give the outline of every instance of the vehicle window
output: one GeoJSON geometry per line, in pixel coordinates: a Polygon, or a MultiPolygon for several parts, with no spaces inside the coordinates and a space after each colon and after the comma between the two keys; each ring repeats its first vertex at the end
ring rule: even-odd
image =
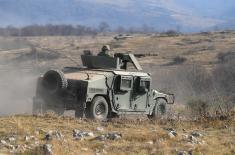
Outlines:
{"type": "Polygon", "coordinates": [[[150,81],[141,80],[140,83],[140,87],[144,88],[148,90],[149,90],[150,86],[150,81]]]}
{"type": "Polygon", "coordinates": [[[121,85],[122,90],[123,88],[126,89],[130,89],[132,85],[132,80],[127,78],[122,78],[121,85]]]}

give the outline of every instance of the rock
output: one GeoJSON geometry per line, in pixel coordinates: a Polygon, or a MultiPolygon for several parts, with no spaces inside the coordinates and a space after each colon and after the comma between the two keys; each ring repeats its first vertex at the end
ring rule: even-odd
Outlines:
{"type": "Polygon", "coordinates": [[[24,139],[27,143],[28,142],[30,141],[30,137],[29,136],[25,136],[24,139]]]}
{"type": "Polygon", "coordinates": [[[114,140],[121,139],[122,138],[122,134],[120,133],[115,132],[113,133],[109,133],[105,136],[107,136],[107,139],[114,140]]]}
{"type": "Polygon", "coordinates": [[[14,137],[10,137],[8,138],[9,142],[15,142],[16,140],[16,138],[14,137]]]}
{"type": "Polygon", "coordinates": [[[0,141],[2,145],[7,145],[7,142],[4,140],[2,140],[0,141]]]}
{"type": "Polygon", "coordinates": [[[15,150],[15,146],[12,145],[7,143],[5,140],[2,140],[0,141],[3,146],[9,149],[14,150],[15,150]]]}
{"type": "Polygon", "coordinates": [[[190,134],[189,139],[192,144],[199,144],[199,141],[197,140],[198,139],[193,136],[191,135],[190,134]]]}
{"type": "Polygon", "coordinates": [[[88,131],[87,136],[94,137],[95,136],[93,132],[89,132],[88,131]]]}
{"type": "Polygon", "coordinates": [[[182,135],[183,139],[187,140],[188,138],[189,140],[189,135],[185,134],[182,135]]]}
{"type": "Polygon", "coordinates": [[[53,153],[52,149],[52,145],[50,144],[45,144],[44,143],[43,148],[45,155],[52,155],[53,153]]]}
{"type": "Polygon", "coordinates": [[[191,134],[192,136],[197,137],[203,137],[203,134],[199,133],[201,132],[193,131],[191,134]]]}
{"type": "Polygon", "coordinates": [[[73,131],[73,138],[77,140],[82,140],[86,137],[94,137],[94,133],[92,132],[86,132],[75,129],[73,131]]]}
{"type": "Polygon", "coordinates": [[[153,145],[155,143],[153,141],[150,141],[146,142],[146,144],[153,145]]]}
{"type": "Polygon", "coordinates": [[[44,139],[47,140],[52,140],[53,136],[52,138],[53,134],[53,131],[49,130],[51,131],[47,132],[44,139]]]}
{"type": "Polygon", "coordinates": [[[54,134],[57,140],[60,140],[64,138],[63,134],[59,131],[56,131],[54,134]]]}
{"type": "Polygon", "coordinates": [[[189,155],[188,152],[184,151],[180,151],[176,154],[179,155],[189,155]]]}
{"type": "Polygon", "coordinates": [[[120,133],[114,132],[112,133],[104,134],[97,137],[95,139],[100,141],[104,141],[108,139],[111,140],[116,140],[122,138],[122,134],[120,133]]]}
{"type": "Polygon", "coordinates": [[[107,139],[105,135],[101,135],[99,136],[98,136],[94,139],[101,141],[105,141],[107,139]]]}
{"type": "Polygon", "coordinates": [[[99,131],[103,131],[105,130],[101,127],[97,127],[96,130],[99,131]]]}
{"type": "Polygon", "coordinates": [[[168,134],[169,138],[175,138],[178,134],[174,131],[170,131],[168,134]]]}

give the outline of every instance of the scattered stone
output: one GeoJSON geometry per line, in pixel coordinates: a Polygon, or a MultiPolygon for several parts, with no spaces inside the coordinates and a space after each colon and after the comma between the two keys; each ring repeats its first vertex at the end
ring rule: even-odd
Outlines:
{"type": "Polygon", "coordinates": [[[25,136],[24,139],[27,143],[28,142],[30,141],[30,137],[29,136],[25,136]]]}
{"type": "Polygon", "coordinates": [[[117,133],[113,132],[115,133],[109,133],[105,136],[107,136],[107,139],[114,140],[121,139],[122,138],[122,134],[121,133],[117,133]]]}
{"type": "Polygon", "coordinates": [[[107,139],[105,135],[101,135],[99,136],[98,136],[94,139],[101,141],[105,141],[107,139]]]}
{"type": "Polygon", "coordinates": [[[11,143],[16,141],[16,138],[14,137],[9,137],[8,139],[10,143],[11,141],[11,143]]]}
{"type": "Polygon", "coordinates": [[[96,130],[99,131],[103,131],[105,130],[101,127],[97,127],[96,130]]]}
{"type": "Polygon", "coordinates": [[[189,139],[189,135],[185,134],[182,135],[183,139],[189,139]]]}
{"type": "Polygon", "coordinates": [[[53,153],[52,149],[52,145],[50,144],[44,144],[43,147],[44,153],[47,155],[52,155],[53,153]]]}
{"type": "Polygon", "coordinates": [[[120,133],[114,132],[112,133],[104,134],[97,137],[95,139],[100,141],[104,141],[108,139],[111,140],[116,140],[122,138],[122,134],[120,133]]]}
{"type": "Polygon", "coordinates": [[[1,140],[1,144],[6,145],[8,143],[4,140],[1,140]]]}
{"type": "Polygon", "coordinates": [[[203,134],[199,133],[201,132],[193,131],[191,134],[192,136],[197,137],[203,137],[203,134]]]}
{"type": "Polygon", "coordinates": [[[179,155],[189,155],[188,152],[184,151],[180,151],[176,154],[179,155]]]}
{"type": "Polygon", "coordinates": [[[62,140],[64,138],[63,134],[59,131],[56,131],[54,134],[57,140],[62,140]]]}
{"type": "Polygon", "coordinates": [[[94,133],[92,132],[86,132],[75,129],[73,131],[73,138],[77,140],[82,140],[86,137],[94,137],[94,133]]]}
{"type": "Polygon", "coordinates": [[[199,144],[199,141],[197,140],[198,139],[193,136],[191,135],[190,134],[189,139],[192,144],[199,144]]]}
{"type": "Polygon", "coordinates": [[[1,140],[1,144],[5,147],[12,150],[15,150],[15,147],[13,145],[9,144],[4,140],[1,140]]]}
{"type": "Polygon", "coordinates": [[[146,144],[153,145],[155,143],[153,141],[150,141],[146,142],[146,144]]]}
{"type": "Polygon", "coordinates": [[[175,138],[178,134],[174,131],[170,131],[168,134],[169,138],[175,138]]]}
{"type": "Polygon", "coordinates": [[[45,138],[45,140],[52,140],[53,136],[52,138],[53,134],[53,131],[50,130],[50,131],[46,133],[45,138]]]}
{"type": "Polygon", "coordinates": [[[89,132],[88,131],[87,136],[94,137],[95,136],[93,132],[89,132]]]}

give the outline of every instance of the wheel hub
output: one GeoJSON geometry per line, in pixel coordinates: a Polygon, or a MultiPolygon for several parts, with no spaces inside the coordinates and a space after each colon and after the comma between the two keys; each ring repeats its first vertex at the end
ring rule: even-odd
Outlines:
{"type": "Polygon", "coordinates": [[[103,115],[105,112],[105,105],[101,103],[97,105],[95,109],[96,116],[97,115],[103,115]]]}

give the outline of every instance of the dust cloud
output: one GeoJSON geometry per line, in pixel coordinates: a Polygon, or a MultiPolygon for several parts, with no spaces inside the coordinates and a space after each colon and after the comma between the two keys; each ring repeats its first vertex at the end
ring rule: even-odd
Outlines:
{"type": "Polygon", "coordinates": [[[10,69],[12,70],[1,70],[0,73],[0,116],[6,115],[21,114],[31,114],[32,110],[32,99],[35,93],[36,85],[37,74],[32,72],[14,69],[10,69]]]}

